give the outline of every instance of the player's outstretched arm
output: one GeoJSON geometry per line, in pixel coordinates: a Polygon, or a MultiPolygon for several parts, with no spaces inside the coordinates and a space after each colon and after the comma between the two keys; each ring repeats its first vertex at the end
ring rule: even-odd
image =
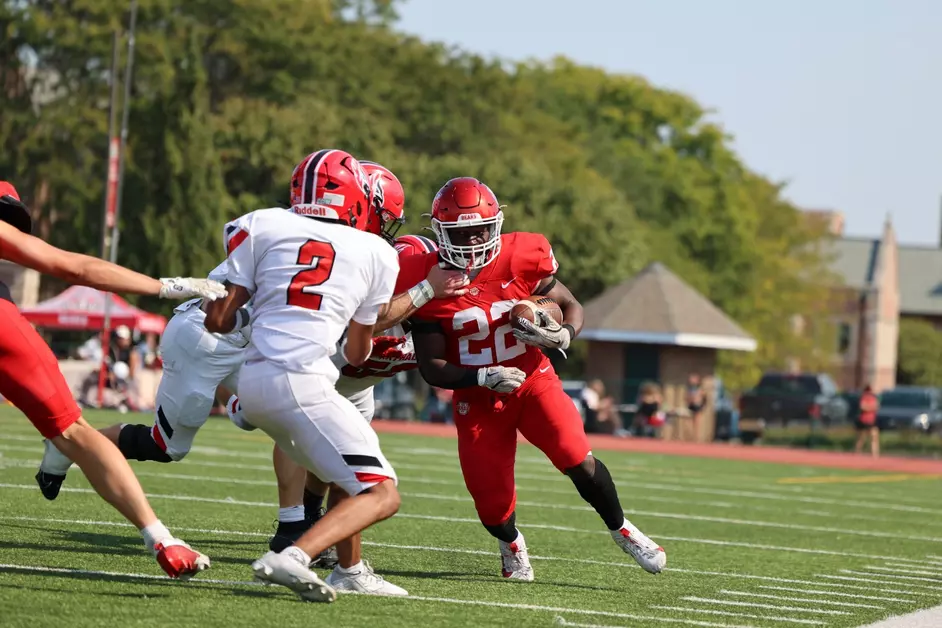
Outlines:
{"type": "Polygon", "coordinates": [[[206,309],[206,316],[204,324],[207,330],[212,333],[230,333],[248,324],[251,313],[245,306],[252,296],[246,288],[226,281],[224,285],[228,294],[223,298],[209,303],[206,309]]]}
{"type": "Polygon", "coordinates": [[[40,239],[24,233],[5,222],[0,222],[0,256],[12,262],[59,278],[71,284],[83,285],[103,290],[157,296],[164,298],[191,298],[195,296],[214,299],[224,296],[225,292],[221,284],[215,281],[180,278],[158,280],[104,260],[63,250],[48,244],[40,239]]]}
{"type": "Polygon", "coordinates": [[[458,297],[465,294],[468,281],[466,274],[460,271],[449,270],[436,265],[430,270],[426,279],[412,287],[408,291],[395,295],[392,299],[380,312],[375,329],[380,330],[385,330],[401,323],[434,298],[458,297]]]}

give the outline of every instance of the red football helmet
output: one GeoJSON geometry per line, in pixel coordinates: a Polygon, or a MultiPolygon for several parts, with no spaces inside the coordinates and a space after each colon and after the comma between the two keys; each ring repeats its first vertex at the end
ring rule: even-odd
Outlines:
{"type": "Polygon", "coordinates": [[[399,237],[394,240],[393,245],[400,257],[430,253],[440,250],[434,241],[427,237],[419,235],[405,235],[399,237]]]}
{"type": "Polygon", "coordinates": [[[390,170],[375,162],[361,161],[361,165],[367,174],[372,194],[371,203],[372,210],[366,230],[382,237],[392,244],[398,231],[404,223],[404,190],[399,180],[390,170]]]}
{"type": "Polygon", "coordinates": [[[5,181],[0,181],[0,221],[7,222],[21,231],[28,234],[31,233],[31,219],[27,206],[21,202],[18,194],[13,185],[5,181]]]}
{"type": "Polygon", "coordinates": [[[360,230],[365,230],[369,221],[369,206],[371,195],[368,178],[358,161],[349,153],[333,149],[324,149],[309,155],[298,164],[292,175],[289,211],[302,216],[338,221],[360,230]]]}
{"type": "Polygon", "coordinates": [[[495,259],[500,252],[503,215],[496,196],[488,186],[474,178],[463,177],[450,180],[439,190],[432,203],[431,226],[437,238],[442,259],[457,268],[471,270],[483,268],[495,259]]]}

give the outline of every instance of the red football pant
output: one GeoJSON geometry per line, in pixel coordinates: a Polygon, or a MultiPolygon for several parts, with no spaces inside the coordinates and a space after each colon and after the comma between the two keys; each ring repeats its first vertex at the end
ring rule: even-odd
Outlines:
{"type": "Polygon", "coordinates": [[[0,299],[0,388],[0,394],[25,414],[45,438],[55,438],[80,418],[81,412],[59,369],[58,363],[53,353],[39,335],[11,302],[0,299]]]}
{"type": "Polygon", "coordinates": [[[460,396],[458,390],[454,398],[459,457],[465,484],[473,499],[481,522],[489,526],[503,524],[514,511],[516,500],[514,470],[518,430],[532,444],[541,450],[561,472],[580,464],[590,452],[590,446],[585,433],[581,417],[572,400],[563,390],[561,381],[553,374],[542,377],[537,375],[514,394],[498,396],[477,391],[460,396]],[[499,398],[502,405],[494,404],[499,398]]]}

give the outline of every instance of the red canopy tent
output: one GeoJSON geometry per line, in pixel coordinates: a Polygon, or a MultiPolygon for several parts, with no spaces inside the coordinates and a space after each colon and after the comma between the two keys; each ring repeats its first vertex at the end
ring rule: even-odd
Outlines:
{"type": "MultiPolygon", "coordinates": [[[[90,287],[80,286],[72,286],[57,296],[20,311],[27,320],[36,326],[57,329],[96,331],[102,330],[104,325],[105,293],[90,287]]],[[[144,333],[162,333],[167,323],[166,317],[141,310],[131,305],[121,297],[114,294],[107,294],[111,300],[110,325],[111,329],[123,325],[144,333]]]]}

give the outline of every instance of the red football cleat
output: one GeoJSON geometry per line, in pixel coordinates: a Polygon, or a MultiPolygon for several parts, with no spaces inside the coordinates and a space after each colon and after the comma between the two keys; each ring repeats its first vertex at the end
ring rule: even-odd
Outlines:
{"type": "Polygon", "coordinates": [[[174,539],[163,543],[159,543],[154,546],[154,551],[158,563],[168,576],[173,579],[187,580],[198,573],[210,567],[210,558],[192,549],[186,544],[181,541],[174,539]]]}

